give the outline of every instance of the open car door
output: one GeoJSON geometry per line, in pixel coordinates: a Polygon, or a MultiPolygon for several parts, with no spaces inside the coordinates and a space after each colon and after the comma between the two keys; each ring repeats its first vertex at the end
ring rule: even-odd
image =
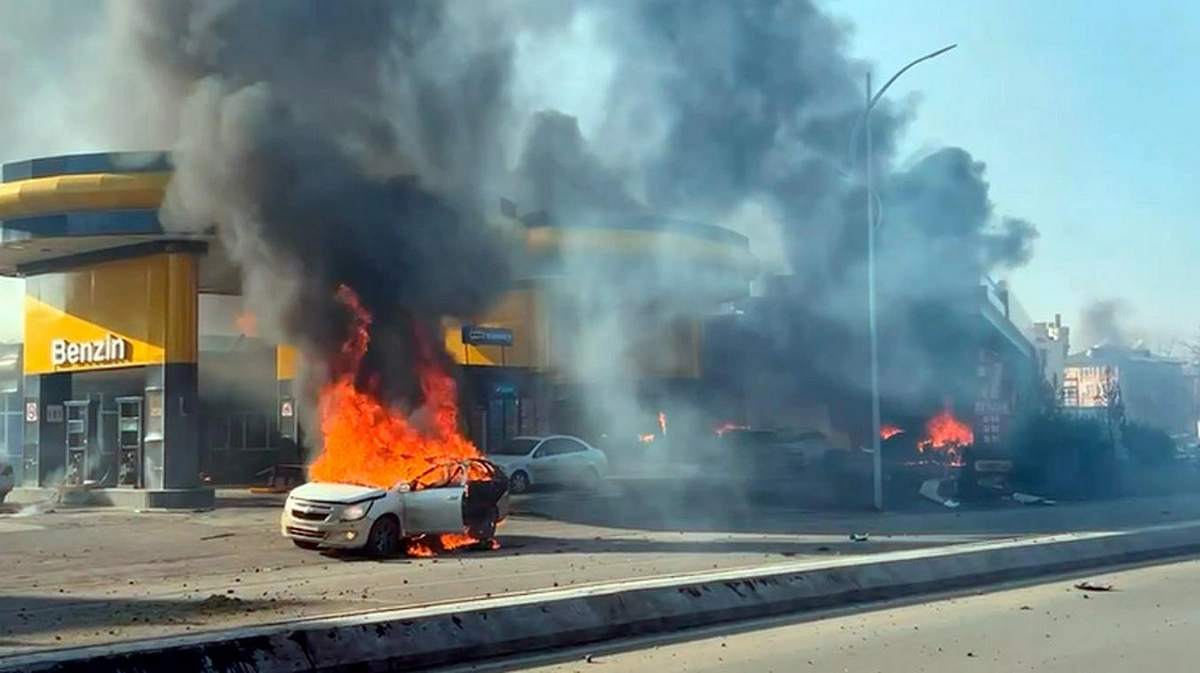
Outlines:
{"type": "Polygon", "coordinates": [[[464,465],[457,463],[448,463],[431,468],[409,484],[409,490],[401,494],[403,502],[403,528],[405,535],[453,533],[464,531],[463,508],[467,471],[464,465]]]}

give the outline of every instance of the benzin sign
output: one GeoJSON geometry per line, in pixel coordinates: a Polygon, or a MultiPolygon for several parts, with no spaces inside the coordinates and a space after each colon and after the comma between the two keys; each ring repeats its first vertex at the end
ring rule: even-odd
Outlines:
{"type": "Polygon", "coordinates": [[[104,338],[92,341],[74,342],[63,339],[55,339],[51,341],[51,362],[54,367],[103,365],[124,362],[131,357],[132,348],[128,340],[109,333],[104,338]]]}

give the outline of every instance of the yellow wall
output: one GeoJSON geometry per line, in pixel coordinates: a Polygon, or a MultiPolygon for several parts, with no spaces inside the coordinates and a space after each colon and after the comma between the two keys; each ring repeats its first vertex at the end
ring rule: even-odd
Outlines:
{"type": "Polygon", "coordinates": [[[196,255],[184,253],[168,253],[113,261],[28,278],[26,283],[25,312],[24,369],[26,374],[41,374],[59,371],[81,371],[177,362],[195,362],[197,358],[198,286],[196,255]],[[58,340],[61,354],[73,345],[111,338],[124,341],[125,359],[99,362],[55,363],[52,357],[58,340]]]}
{"type": "Polygon", "coordinates": [[[277,378],[280,380],[287,380],[294,379],[296,375],[297,350],[293,347],[284,345],[278,345],[276,351],[276,362],[277,378]]]}
{"type": "Polygon", "coordinates": [[[508,347],[467,345],[462,342],[462,321],[447,320],[445,327],[445,346],[459,364],[489,366],[507,366],[541,368],[546,366],[544,349],[540,348],[539,331],[539,313],[535,292],[529,288],[510,291],[488,314],[466,322],[471,326],[509,329],[513,334],[513,345],[508,347]]]}
{"type": "MultiPolygon", "coordinates": [[[[513,334],[513,347],[464,345],[462,341],[462,322],[449,320],[445,324],[445,347],[458,363],[467,365],[525,367],[543,371],[551,369],[551,336],[546,321],[552,318],[540,304],[536,290],[526,288],[512,291],[489,313],[467,323],[474,326],[510,329],[513,334]]],[[[653,343],[636,344],[623,356],[632,360],[633,367],[645,376],[656,377],[697,378],[701,373],[702,328],[699,320],[672,320],[646,338],[653,343]]],[[[293,379],[296,374],[297,352],[293,347],[279,346],[277,350],[277,375],[280,380],[293,379]]],[[[614,358],[622,356],[614,352],[614,358]]],[[[565,353],[569,349],[558,349],[565,353]]]]}

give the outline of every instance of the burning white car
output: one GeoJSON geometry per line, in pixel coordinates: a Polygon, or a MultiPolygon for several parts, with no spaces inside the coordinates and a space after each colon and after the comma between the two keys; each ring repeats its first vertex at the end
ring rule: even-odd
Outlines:
{"type": "Polygon", "coordinates": [[[493,549],[496,528],[509,514],[508,478],[492,462],[480,458],[438,464],[411,481],[399,483],[389,489],[334,483],[308,483],[293,489],[288,496],[281,519],[281,533],[300,548],[314,550],[361,550],[375,556],[388,556],[401,551],[406,545],[424,538],[443,536],[469,536],[478,548],[493,549]]]}

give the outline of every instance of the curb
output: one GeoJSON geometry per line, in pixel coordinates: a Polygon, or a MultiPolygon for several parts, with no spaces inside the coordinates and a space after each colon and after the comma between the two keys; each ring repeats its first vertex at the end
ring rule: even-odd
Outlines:
{"type": "Polygon", "coordinates": [[[1200,521],[1111,533],[1085,533],[880,554],[833,565],[826,561],[802,562],[735,571],[721,571],[464,602],[427,608],[412,608],[94,647],[60,650],[0,659],[0,673],[140,673],[163,670],[212,673],[278,673],[300,671],[407,671],[639,636],[655,635],[691,628],[897,598],[1200,553],[1200,521]]]}

